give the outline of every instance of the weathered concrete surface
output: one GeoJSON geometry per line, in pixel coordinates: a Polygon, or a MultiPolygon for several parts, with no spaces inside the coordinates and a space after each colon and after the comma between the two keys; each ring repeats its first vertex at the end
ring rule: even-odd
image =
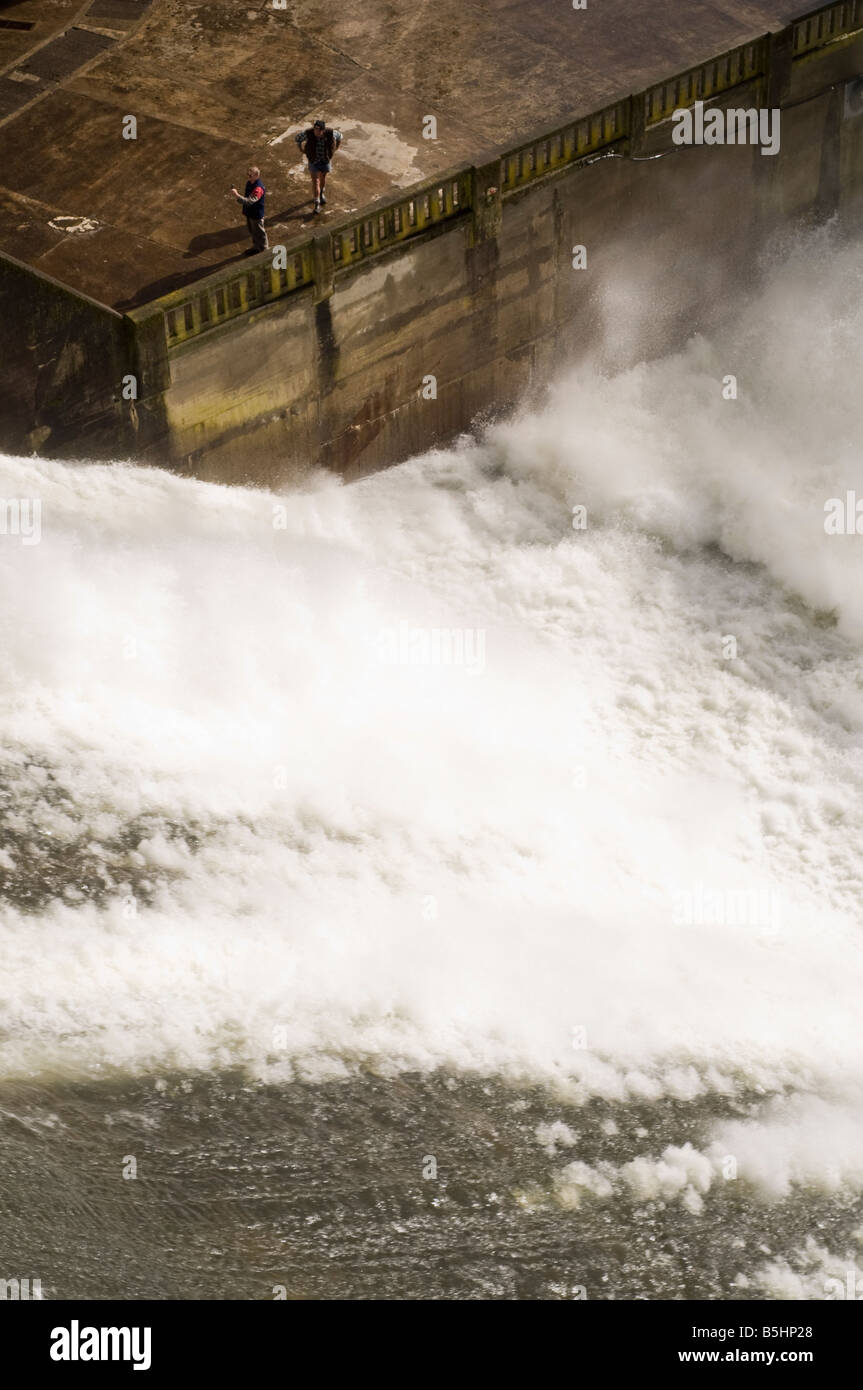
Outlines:
{"type": "Polygon", "coordinates": [[[261,165],[268,186],[271,239],[288,241],[309,222],[307,179],[291,135],[321,111],[346,134],[331,183],[331,209],[343,211],[460,162],[475,160],[478,150],[589,110],[774,28],[779,29],[801,11],[800,0],[594,0],[582,11],[565,1],[445,0],[416,4],[403,0],[345,0],[337,6],[290,0],[282,11],[264,0],[88,0],[23,0],[0,6],[0,20],[34,24],[34,30],[0,30],[0,90],[27,69],[30,53],[70,25],[112,37],[111,47],[16,114],[0,115],[0,248],[102,302],[124,309],[156,297],[238,256],[247,246],[246,229],[226,195],[251,160],[261,165]],[[122,116],[138,118],[138,140],[121,139],[122,116]],[[423,116],[437,117],[438,139],[422,139],[423,116]],[[93,230],[71,231],[57,218],[91,219],[93,230]]]}
{"type": "Polygon", "coordinates": [[[132,411],[121,395],[123,374],[136,370],[140,355],[124,317],[5,257],[0,257],[0,422],[3,440],[16,452],[37,453],[48,447],[58,455],[122,457],[134,451],[137,434],[132,411]]]}
{"type": "MultiPolygon", "coordinates": [[[[505,199],[498,236],[476,246],[466,223],[426,236],[336,276],[333,297],[315,305],[311,288],[237,318],[170,351],[171,387],[160,397],[174,465],[209,480],[279,485],[295,482],[309,466],[325,464],[350,479],[444,442],[489,410],[540,396],[545,383],[563,367],[587,357],[612,367],[658,353],[715,323],[757,275],[758,259],[787,228],[839,214],[859,228],[863,197],[863,120],[843,122],[838,91],[827,91],[785,112],[781,154],[767,159],[754,147],[697,147],[653,161],[602,160],[543,181],[505,199]],[[588,247],[588,270],[573,271],[570,255],[575,244],[588,247]],[[437,397],[427,400],[421,388],[429,374],[437,378],[437,397]]],[[[144,460],[162,461],[165,441],[142,451],[144,460]]],[[[852,58],[863,66],[863,41],[852,58]]]]}
{"type": "Polygon", "coordinates": [[[83,6],[82,0],[20,0],[20,3],[9,2],[0,4],[0,72],[14,69],[22,58],[39,44],[62,32],[67,25],[71,24],[83,6]]]}

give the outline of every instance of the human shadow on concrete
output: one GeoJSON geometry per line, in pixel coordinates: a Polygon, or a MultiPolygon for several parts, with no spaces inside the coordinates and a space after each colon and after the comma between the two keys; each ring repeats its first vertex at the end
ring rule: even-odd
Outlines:
{"type": "MultiPolygon", "coordinates": [[[[129,298],[115,302],[112,307],[122,313],[183,288],[245,256],[249,246],[248,230],[244,227],[226,229],[192,238],[182,258],[189,259],[223,247],[240,247],[238,251],[220,260],[198,265],[187,271],[177,272],[143,286],[129,298]]],[[[319,223],[320,219],[315,217],[309,199],[266,218],[266,223],[272,245],[278,228],[292,222],[304,227],[312,223],[319,223]]]]}
{"type": "Polygon", "coordinates": [[[142,287],[129,298],[114,303],[113,308],[119,312],[125,312],[180,289],[221,269],[244,255],[242,251],[220,261],[196,266],[194,269],[169,275],[142,287]]]}
{"type": "Polygon", "coordinates": [[[279,212],[266,217],[267,228],[271,229],[280,223],[304,220],[312,212],[313,202],[311,196],[279,212]]]}
{"type": "MultiPolygon", "coordinates": [[[[208,252],[237,244],[248,239],[248,230],[242,222],[240,225],[193,237],[184,254],[184,259],[195,259],[208,252]]],[[[304,221],[311,212],[311,198],[307,198],[275,214],[268,214],[265,220],[268,230],[273,229],[277,224],[294,221],[304,221]]]]}
{"type": "Polygon", "coordinates": [[[220,249],[248,239],[248,232],[244,224],[230,228],[226,228],[214,233],[204,234],[192,238],[184,255],[184,259],[194,259],[208,251],[220,249]]]}

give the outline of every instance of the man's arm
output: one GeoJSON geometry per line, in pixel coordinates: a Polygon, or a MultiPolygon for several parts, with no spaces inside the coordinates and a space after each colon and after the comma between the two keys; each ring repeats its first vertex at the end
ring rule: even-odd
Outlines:
{"type": "Polygon", "coordinates": [[[258,203],[263,195],[263,190],[260,185],[256,185],[250,196],[241,195],[236,189],[232,189],[232,192],[242,206],[249,207],[258,203]]]}

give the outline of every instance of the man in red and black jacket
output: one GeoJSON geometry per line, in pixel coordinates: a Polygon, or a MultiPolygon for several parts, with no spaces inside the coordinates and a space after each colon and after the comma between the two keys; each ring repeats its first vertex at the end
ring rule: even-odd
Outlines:
{"type": "Polygon", "coordinates": [[[251,255],[268,249],[268,241],[264,218],[266,190],[261,180],[259,167],[251,166],[248,170],[248,180],[245,186],[245,193],[241,195],[236,187],[232,187],[231,195],[236,198],[244,210],[250,235],[252,239],[252,247],[244,254],[251,255]]]}

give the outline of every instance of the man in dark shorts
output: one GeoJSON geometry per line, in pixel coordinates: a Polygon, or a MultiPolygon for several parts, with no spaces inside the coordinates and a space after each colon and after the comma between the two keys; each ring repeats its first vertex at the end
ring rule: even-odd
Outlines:
{"type": "Polygon", "coordinates": [[[314,122],[313,126],[295,136],[296,142],[308,160],[308,166],[313,185],[314,207],[315,215],[320,213],[322,205],[326,204],[325,188],[326,176],[331,170],[331,161],[342,140],[342,133],[329,127],[323,119],[319,119],[314,122]]]}
{"type": "Polygon", "coordinates": [[[253,245],[243,254],[250,255],[268,249],[268,241],[264,218],[266,189],[261,181],[259,167],[251,166],[248,170],[248,179],[243,196],[239,193],[236,187],[232,187],[231,196],[235,197],[244,210],[253,245]]]}

